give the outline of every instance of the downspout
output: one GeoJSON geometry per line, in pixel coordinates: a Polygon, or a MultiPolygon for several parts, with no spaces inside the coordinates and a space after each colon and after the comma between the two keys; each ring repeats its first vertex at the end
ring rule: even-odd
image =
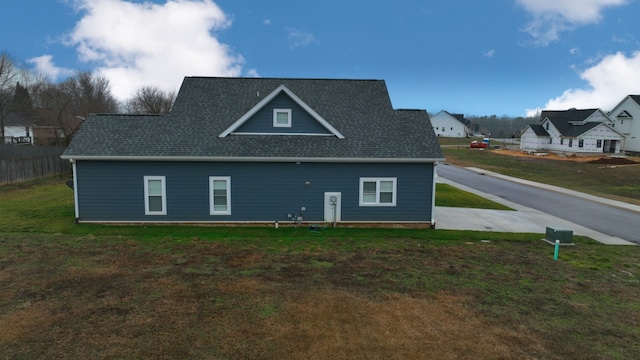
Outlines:
{"type": "Polygon", "coordinates": [[[435,229],[435,207],[436,189],[436,185],[437,169],[438,163],[437,161],[433,163],[433,171],[432,190],[432,194],[431,215],[431,227],[435,229]]]}
{"type": "Polygon", "coordinates": [[[72,163],[73,182],[74,200],[75,214],[75,218],[76,224],[79,220],[79,207],[78,194],[77,177],[77,173],[76,160],[72,159],[70,159],[71,165],[72,163]]]}

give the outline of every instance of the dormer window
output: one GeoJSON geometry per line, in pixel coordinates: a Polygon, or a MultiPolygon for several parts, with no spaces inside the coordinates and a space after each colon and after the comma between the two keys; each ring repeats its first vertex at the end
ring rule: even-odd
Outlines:
{"type": "Polygon", "coordinates": [[[274,109],[273,112],[273,127],[291,127],[292,120],[291,117],[291,109],[274,109]]]}

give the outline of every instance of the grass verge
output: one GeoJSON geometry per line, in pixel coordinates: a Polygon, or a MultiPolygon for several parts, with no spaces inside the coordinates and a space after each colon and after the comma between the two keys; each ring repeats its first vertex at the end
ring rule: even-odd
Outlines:
{"type": "Polygon", "coordinates": [[[456,188],[448,184],[438,183],[436,186],[436,197],[435,206],[452,207],[472,208],[502,210],[513,210],[513,209],[498,203],[489,200],[482,197],[456,188]]]}

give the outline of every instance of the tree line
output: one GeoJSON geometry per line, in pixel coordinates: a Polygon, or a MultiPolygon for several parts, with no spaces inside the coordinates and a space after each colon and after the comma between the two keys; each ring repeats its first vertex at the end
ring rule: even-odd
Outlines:
{"type": "Polygon", "coordinates": [[[494,115],[489,116],[469,116],[465,118],[472,124],[477,124],[482,128],[486,129],[491,133],[491,137],[498,138],[520,138],[520,133],[528,124],[537,124],[540,120],[536,117],[511,117],[504,115],[500,117],[494,115]]]}
{"type": "Polygon", "coordinates": [[[176,95],[174,91],[164,91],[154,86],[143,86],[136,90],[130,99],[120,103],[112,94],[110,82],[106,78],[87,71],[79,71],[62,82],[56,83],[40,75],[34,74],[28,69],[20,64],[6,52],[0,52],[0,144],[5,144],[5,122],[11,113],[25,114],[42,120],[48,129],[55,145],[67,145],[86,117],[92,113],[166,114],[170,112],[176,95]]]}

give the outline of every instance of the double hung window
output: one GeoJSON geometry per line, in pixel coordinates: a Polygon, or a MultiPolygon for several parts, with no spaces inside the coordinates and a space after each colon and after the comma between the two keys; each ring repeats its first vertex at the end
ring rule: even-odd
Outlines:
{"type": "Polygon", "coordinates": [[[145,209],[145,215],[167,215],[166,202],[166,182],[164,176],[144,176],[144,187],[145,209]]]}
{"type": "Polygon", "coordinates": [[[211,176],[209,181],[210,191],[210,215],[231,215],[231,200],[230,181],[230,177],[211,176]]]}
{"type": "Polygon", "coordinates": [[[360,178],[359,205],[362,206],[396,206],[397,188],[397,178],[360,178]]]}

